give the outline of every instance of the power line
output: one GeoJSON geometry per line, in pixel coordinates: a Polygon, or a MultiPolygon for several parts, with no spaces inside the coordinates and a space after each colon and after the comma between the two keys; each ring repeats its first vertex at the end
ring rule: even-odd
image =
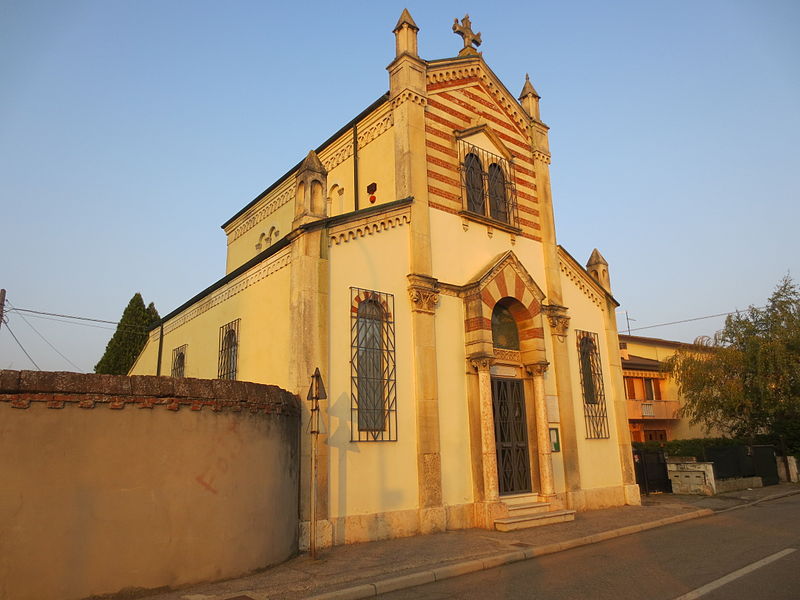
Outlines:
{"type": "MultiPolygon", "coordinates": [[[[27,320],[23,314],[18,314],[38,336],[46,343],[60,356],[65,360],[72,366],[79,371],[83,372],[84,370],[79,367],[62,353],[48,340],[27,320]]],[[[12,309],[14,308],[10,301],[6,301],[12,309]]]]}
{"type": "Polygon", "coordinates": [[[4,322],[7,329],[24,353],[37,369],[37,370],[41,371],[42,369],[38,365],[32,358],[22,345],[21,343],[13,332],[9,325],[7,318],[4,322]]]}
{"type": "MultiPolygon", "coordinates": [[[[741,312],[742,311],[736,310],[727,312],[710,315],[699,317],[686,319],[658,324],[634,328],[630,328],[629,331],[636,331],[666,326],[670,325],[679,324],[701,320],[723,316],[727,316],[733,314],[741,312]]],[[[756,310],[760,310],[767,307],[756,307],[756,310]]]]}
{"type": "Polygon", "coordinates": [[[13,309],[20,312],[30,313],[40,315],[45,315],[55,317],[59,317],[78,320],[89,321],[118,325],[118,322],[111,321],[85,317],[68,315],[45,312],[41,311],[36,311],[31,309],[15,308],[13,309]]]}

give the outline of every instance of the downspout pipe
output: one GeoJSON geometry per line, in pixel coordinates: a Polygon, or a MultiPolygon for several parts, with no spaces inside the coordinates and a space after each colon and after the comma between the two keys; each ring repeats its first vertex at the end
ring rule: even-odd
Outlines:
{"type": "Polygon", "coordinates": [[[163,321],[160,323],[159,340],[156,376],[160,376],[161,374],[162,353],[163,349],[163,337],[164,333],[163,328],[163,321]]]}
{"type": "Polygon", "coordinates": [[[353,175],[354,187],[354,210],[359,211],[359,191],[358,168],[358,132],[357,123],[353,123],[353,159],[354,171],[353,175]]]}

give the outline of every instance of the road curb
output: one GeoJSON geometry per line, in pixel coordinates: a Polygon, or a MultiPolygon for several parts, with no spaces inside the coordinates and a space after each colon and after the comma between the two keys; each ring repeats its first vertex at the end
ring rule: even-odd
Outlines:
{"type": "Polygon", "coordinates": [[[756,505],[763,502],[774,500],[795,495],[800,494],[800,489],[796,490],[791,490],[762,498],[760,498],[750,502],[736,506],[730,507],[716,511],[715,514],[719,514],[752,506],[756,505]]]}
{"type": "MultiPolygon", "coordinates": [[[[712,509],[703,509],[635,525],[628,526],[591,535],[528,549],[524,551],[507,552],[483,558],[466,560],[441,567],[385,579],[308,597],[307,600],[358,600],[375,597],[380,594],[409,588],[492,568],[539,557],[624,536],[659,527],[716,514],[712,509]]],[[[776,497],[800,493],[799,490],[776,497]]]]}

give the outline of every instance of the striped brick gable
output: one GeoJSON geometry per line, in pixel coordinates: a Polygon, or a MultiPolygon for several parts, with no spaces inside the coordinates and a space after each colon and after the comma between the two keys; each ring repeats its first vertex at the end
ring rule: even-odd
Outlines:
{"type": "Polygon", "coordinates": [[[523,237],[541,241],[541,230],[535,166],[528,134],[509,111],[497,102],[482,80],[477,77],[466,76],[460,79],[428,84],[428,102],[425,110],[426,122],[426,146],[429,201],[430,207],[457,215],[463,208],[461,183],[455,133],[484,123],[505,147],[514,163],[516,196],[519,215],[518,221],[523,237]]]}

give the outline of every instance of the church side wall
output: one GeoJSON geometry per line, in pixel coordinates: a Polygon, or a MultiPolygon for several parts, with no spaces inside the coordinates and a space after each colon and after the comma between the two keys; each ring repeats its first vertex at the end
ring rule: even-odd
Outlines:
{"type": "MultiPolygon", "coordinates": [[[[615,400],[613,396],[605,330],[605,316],[602,309],[597,303],[601,298],[598,292],[591,290],[580,280],[580,276],[565,276],[562,270],[562,286],[564,301],[569,308],[570,322],[566,341],[570,361],[575,410],[582,493],[580,497],[573,498],[574,508],[589,509],[625,504],[625,499],[618,446],[620,433],[616,427],[615,400]],[[598,334],[598,347],[602,371],[609,436],[605,439],[588,439],[585,417],[576,330],[586,331],[598,334]]],[[[621,435],[629,435],[626,430],[621,435]]]]}
{"type": "MultiPolygon", "coordinates": [[[[161,375],[171,375],[173,350],[186,344],[185,377],[217,378],[220,344],[220,327],[239,318],[237,380],[270,383],[289,388],[287,349],[291,349],[288,313],[289,301],[289,274],[288,249],[265,261],[209,295],[164,324],[164,334],[161,367],[161,375]]],[[[152,331],[146,347],[131,370],[131,374],[156,374],[159,332],[157,328],[152,331]]]]}
{"type": "Polygon", "coordinates": [[[274,386],[190,379],[2,371],[0,375],[0,530],[0,598],[19,600],[71,600],[135,589],[148,589],[235,577],[285,560],[297,552],[299,453],[299,414],[296,397],[274,386]]]}
{"type": "Polygon", "coordinates": [[[330,362],[328,387],[330,464],[329,471],[329,512],[333,525],[333,543],[338,544],[414,534],[418,532],[418,496],[415,407],[413,393],[410,310],[407,290],[408,258],[408,227],[402,225],[332,244],[330,248],[330,362]],[[351,441],[351,316],[351,286],[394,295],[397,422],[397,441],[351,441]]]}

